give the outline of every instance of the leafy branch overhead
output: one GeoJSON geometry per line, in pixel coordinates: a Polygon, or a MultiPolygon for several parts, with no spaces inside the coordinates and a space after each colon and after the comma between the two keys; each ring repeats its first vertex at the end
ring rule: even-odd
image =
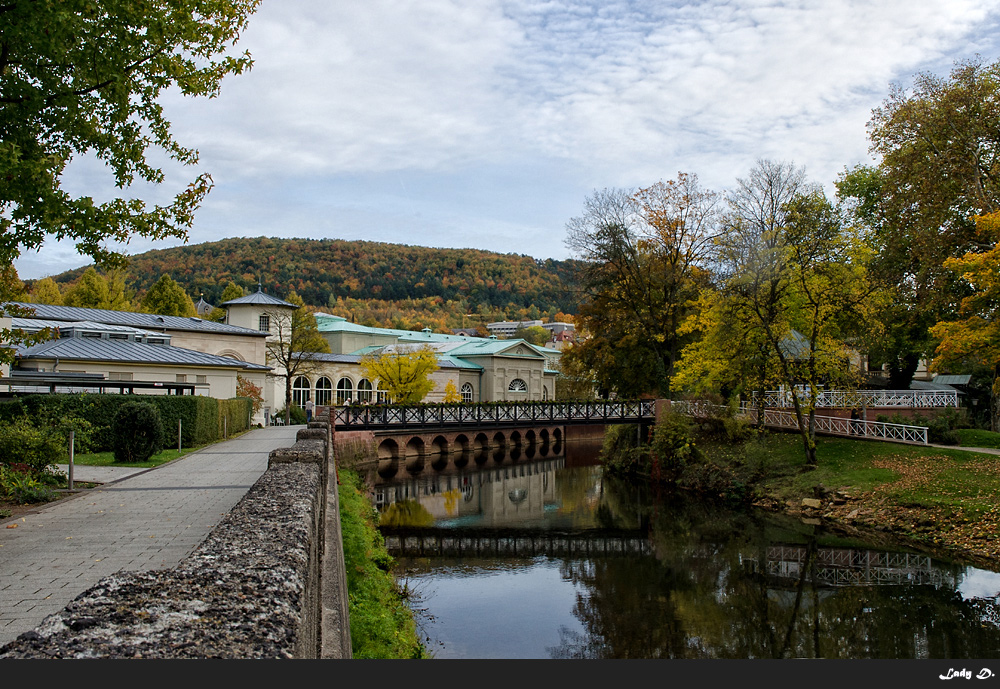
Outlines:
{"type": "Polygon", "coordinates": [[[47,237],[74,240],[79,251],[108,266],[122,265],[125,257],[108,243],[127,243],[132,236],[160,239],[168,237],[186,238],[194,214],[213,184],[209,174],[201,173],[168,204],[151,206],[128,192],[102,203],[87,195],[75,196],[63,188],[62,179],[71,159],[90,154],[103,163],[120,191],[138,182],[158,184],[166,181],[162,168],[150,162],[150,147],[187,166],[198,163],[198,152],[177,142],[158,98],[170,87],[185,95],[215,97],[225,76],[244,72],[253,64],[248,53],[230,54],[260,0],[111,0],[101,1],[14,0],[3,5],[3,28],[0,44],[0,263],[9,264],[24,252],[40,248],[47,237]]]}

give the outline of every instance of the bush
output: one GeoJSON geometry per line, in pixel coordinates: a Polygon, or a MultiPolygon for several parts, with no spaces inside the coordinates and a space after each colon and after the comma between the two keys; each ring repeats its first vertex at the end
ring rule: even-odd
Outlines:
{"type": "Polygon", "coordinates": [[[58,434],[46,428],[35,428],[27,417],[22,417],[10,422],[0,424],[0,464],[6,465],[21,464],[26,465],[33,472],[42,473],[47,467],[68,459],[68,447],[58,434]]]}
{"type": "Polygon", "coordinates": [[[637,437],[637,426],[632,424],[606,425],[601,457],[601,461],[609,474],[625,477],[648,473],[649,467],[649,455],[648,448],[638,446],[637,437]]]}
{"type": "Polygon", "coordinates": [[[17,466],[0,466],[0,492],[5,498],[18,503],[29,503],[46,502],[52,499],[52,494],[48,487],[25,465],[17,466]]]}
{"type": "MultiPolygon", "coordinates": [[[[289,425],[305,425],[307,422],[305,411],[296,405],[293,404],[290,410],[289,425]]],[[[274,414],[274,417],[284,419],[286,411],[284,408],[274,414]]]]}
{"type": "Polygon", "coordinates": [[[654,428],[650,445],[662,478],[672,482],[678,477],[687,465],[699,461],[701,457],[694,440],[694,426],[691,418],[675,413],[669,413],[654,428]]]}
{"type": "Polygon", "coordinates": [[[155,406],[146,402],[130,402],[123,405],[116,414],[112,422],[113,444],[113,451],[116,463],[140,463],[148,461],[150,457],[161,450],[163,439],[163,430],[160,412],[155,406]]]}

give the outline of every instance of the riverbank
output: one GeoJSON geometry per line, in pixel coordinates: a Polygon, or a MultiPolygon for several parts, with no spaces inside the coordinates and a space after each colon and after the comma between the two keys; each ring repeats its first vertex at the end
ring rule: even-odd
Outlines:
{"type": "Polygon", "coordinates": [[[799,436],[788,434],[768,434],[770,474],[760,485],[765,495],[754,502],[759,507],[784,512],[845,531],[880,534],[907,541],[916,548],[977,564],[995,571],[1000,570],[1000,457],[988,450],[922,446],[828,437],[817,437],[818,468],[806,470],[799,436]]]}

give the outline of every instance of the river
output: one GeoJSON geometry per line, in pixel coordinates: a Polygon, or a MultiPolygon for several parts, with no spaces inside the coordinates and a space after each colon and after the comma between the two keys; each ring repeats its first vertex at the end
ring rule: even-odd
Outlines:
{"type": "Polygon", "coordinates": [[[466,463],[468,469],[425,473],[376,483],[375,498],[387,546],[397,560],[428,649],[435,658],[730,658],[951,659],[1000,657],[1000,573],[936,558],[895,545],[842,537],[797,519],[756,511],[740,511],[654,492],[603,476],[598,457],[599,442],[572,441],[529,451],[496,452],[466,463]]]}

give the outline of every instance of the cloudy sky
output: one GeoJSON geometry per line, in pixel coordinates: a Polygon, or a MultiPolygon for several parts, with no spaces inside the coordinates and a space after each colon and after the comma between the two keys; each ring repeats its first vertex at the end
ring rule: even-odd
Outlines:
{"type": "MultiPolygon", "coordinates": [[[[583,0],[264,0],[238,45],[254,56],[253,71],[227,80],[218,99],[163,98],[179,142],[201,150],[199,169],[169,167],[167,184],[140,192],[150,200],[162,200],[203,170],[212,175],[216,185],[196,217],[189,243],[244,236],[362,239],[434,247],[468,247],[547,258],[566,258],[565,226],[596,188],[646,186],[684,172],[696,174],[704,187],[724,192],[760,158],[792,162],[829,190],[844,167],[870,161],[865,125],[894,82],[906,86],[918,71],[946,75],[956,62],[980,54],[987,63],[1000,59],[1000,6],[993,0],[831,0],[706,2],[583,0]]],[[[90,264],[71,247],[50,242],[39,252],[28,252],[15,264],[24,280],[90,264]]],[[[86,159],[73,165],[65,184],[72,191],[100,196],[100,171],[86,159]]],[[[154,246],[137,240],[126,250],[138,254],[154,246]]]]}

